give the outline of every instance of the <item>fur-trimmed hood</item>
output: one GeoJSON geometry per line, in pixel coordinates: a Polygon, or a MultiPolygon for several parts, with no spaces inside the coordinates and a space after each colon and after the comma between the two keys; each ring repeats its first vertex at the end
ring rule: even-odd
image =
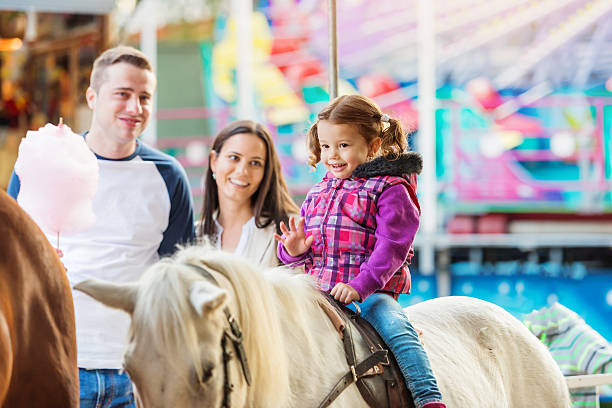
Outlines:
{"type": "Polygon", "coordinates": [[[416,152],[411,151],[400,155],[398,158],[394,160],[388,156],[384,157],[378,157],[360,165],[353,171],[353,177],[363,178],[367,178],[379,176],[401,176],[412,173],[420,174],[422,167],[422,156],[416,152]]]}

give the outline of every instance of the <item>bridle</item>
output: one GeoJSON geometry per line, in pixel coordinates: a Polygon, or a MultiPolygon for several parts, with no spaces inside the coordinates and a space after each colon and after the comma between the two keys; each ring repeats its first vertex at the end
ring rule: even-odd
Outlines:
{"type": "MultiPolygon", "coordinates": [[[[234,388],[234,384],[232,383],[229,368],[229,363],[233,357],[233,353],[228,346],[228,339],[232,343],[237,353],[245,380],[249,387],[251,384],[251,377],[246,354],[243,344],[243,335],[238,323],[227,306],[223,310],[227,320],[228,324],[224,329],[221,345],[223,359],[224,375],[224,392],[222,408],[231,408],[231,393],[234,388]]],[[[199,265],[187,263],[187,265],[194,269],[202,276],[216,286],[220,287],[219,283],[209,271],[199,265]]]]}

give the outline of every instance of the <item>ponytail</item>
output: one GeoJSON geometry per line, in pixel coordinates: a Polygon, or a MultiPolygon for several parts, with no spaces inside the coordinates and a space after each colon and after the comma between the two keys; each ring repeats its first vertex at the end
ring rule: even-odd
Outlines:
{"type": "Polygon", "coordinates": [[[401,124],[398,120],[391,118],[388,119],[389,124],[381,133],[381,142],[380,154],[384,156],[389,156],[395,159],[406,150],[408,144],[406,136],[403,131],[401,124]]]}

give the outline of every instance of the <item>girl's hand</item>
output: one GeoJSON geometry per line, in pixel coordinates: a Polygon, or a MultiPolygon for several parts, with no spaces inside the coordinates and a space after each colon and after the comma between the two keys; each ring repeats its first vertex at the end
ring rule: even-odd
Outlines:
{"type": "Polygon", "coordinates": [[[354,288],[347,284],[340,282],[333,287],[329,294],[334,297],[338,301],[344,304],[348,304],[354,301],[360,300],[360,296],[354,288]]]}
{"type": "Polygon", "coordinates": [[[300,218],[297,227],[293,215],[289,220],[290,229],[289,230],[281,220],[279,227],[284,236],[281,236],[275,233],[274,237],[277,241],[281,242],[289,254],[294,257],[304,254],[310,247],[313,241],[313,236],[305,237],[304,224],[304,218],[300,218]]]}

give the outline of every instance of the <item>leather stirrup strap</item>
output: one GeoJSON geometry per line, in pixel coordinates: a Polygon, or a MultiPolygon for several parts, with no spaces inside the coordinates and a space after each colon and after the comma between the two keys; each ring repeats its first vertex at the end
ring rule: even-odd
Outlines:
{"type": "Polygon", "coordinates": [[[387,350],[378,350],[372,354],[356,366],[352,365],[350,370],[344,375],[332,389],[320,405],[319,408],[323,408],[327,407],[349,386],[354,383],[364,375],[369,370],[374,366],[378,364],[388,362],[387,350]]]}
{"type": "Polygon", "coordinates": [[[318,303],[321,308],[326,314],[337,331],[343,340],[344,334],[345,324],[344,320],[340,315],[337,309],[330,303],[333,300],[329,299],[321,300],[318,303]]]}
{"type": "Polygon", "coordinates": [[[349,367],[354,366],[356,361],[356,357],[353,339],[350,327],[345,327],[342,332],[343,347],[344,345],[346,359],[349,367]]]}
{"type": "MultiPolygon", "coordinates": [[[[359,321],[360,320],[365,321],[360,315],[360,313],[350,317],[350,319],[354,320],[353,324],[364,341],[366,342],[371,353],[373,353],[377,350],[384,350],[380,344],[374,343],[372,338],[359,321]]],[[[356,384],[363,398],[370,407],[377,408],[379,405],[373,393],[371,388],[367,385],[363,379],[359,379],[356,384]]],[[[382,374],[383,370],[382,363],[373,367],[367,374],[374,375],[382,374]]],[[[386,365],[388,365],[388,358],[386,361],[386,365]]]]}
{"type": "Polygon", "coordinates": [[[366,369],[356,377],[356,357],[355,348],[352,335],[352,328],[346,324],[339,305],[329,294],[323,293],[327,301],[327,307],[321,306],[328,316],[339,333],[342,340],[346,359],[350,370],[344,377],[343,376],[321,404],[320,407],[325,407],[335,400],[342,391],[352,383],[344,383],[344,379],[349,377],[354,378],[360,393],[362,397],[370,407],[376,408],[377,402],[372,394],[371,390],[364,382],[362,377],[369,375],[373,372],[377,375],[383,373],[382,364],[388,365],[389,361],[386,349],[382,350],[380,346],[376,347],[374,345],[358,324],[354,324],[368,345],[372,354],[357,366],[366,369]],[[363,365],[366,361],[370,363],[377,349],[384,352],[384,357],[367,367],[363,365]]]}
{"type": "MultiPolygon", "coordinates": [[[[355,367],[356,361],[356,355],[352,332],[352,328],[346,326],[342,331],[342,337],[345,354],[348,365],[351,370],[355,367]]],[[[363,398],[371,408],[376,408],[376,403],[371,391],[361,378],[365,373],[365,372],[355,379],[358,388],[363,398]]],[[[360,332],[358,325],[355,325],[358,329],[360,332]]]]}

